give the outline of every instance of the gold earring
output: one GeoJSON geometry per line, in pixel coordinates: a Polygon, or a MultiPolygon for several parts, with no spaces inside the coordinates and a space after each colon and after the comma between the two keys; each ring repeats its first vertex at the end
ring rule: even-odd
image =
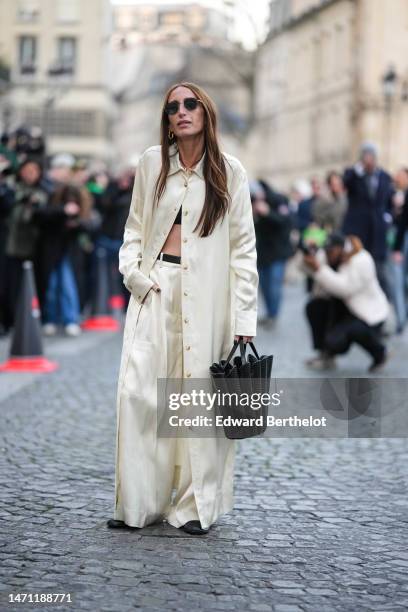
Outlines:
{"type": "Polygon", "coordinates": [[[174,137],[174,134],[170,128],[169,127],[168,136],[171,141],[174,137]]]}

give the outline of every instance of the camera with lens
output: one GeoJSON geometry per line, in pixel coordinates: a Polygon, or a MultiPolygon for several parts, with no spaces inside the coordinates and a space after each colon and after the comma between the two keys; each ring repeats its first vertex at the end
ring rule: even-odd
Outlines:
{"type": "Polygon", "coordinates": [[[302,242],[299,245],[299,249],[301,250],[304,255],[312,255],[312,256],[316,255],[316,253],[318,249],[316,245],[314,244],[309,244],[302,242]]]}

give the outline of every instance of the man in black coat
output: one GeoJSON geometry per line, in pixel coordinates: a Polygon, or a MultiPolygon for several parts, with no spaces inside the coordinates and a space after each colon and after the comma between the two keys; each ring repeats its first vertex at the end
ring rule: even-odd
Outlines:
{"type": "Polygon", "coordinates": [[[343,224],[343,233],[348,235],[352,234],[358,236],[361,240],[365,249],[369,251],[375,262],[379,281],[385,293],[389,296],[385,268],[387,253],[387,246],[386,239],[387,231],[392,222],[392,199],[394,190],[391,176],[377,165],[377,149],[372,143],[365,143],[361,149],[360,161],[352,167],[347,169],[344,174],[344,182],[348,197],[348,207],[343,224]]]}

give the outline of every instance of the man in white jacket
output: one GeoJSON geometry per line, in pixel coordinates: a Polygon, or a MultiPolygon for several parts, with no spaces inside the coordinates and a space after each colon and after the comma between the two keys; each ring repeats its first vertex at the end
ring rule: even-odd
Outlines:
{"type": "Polygon", "coordinates": [[[339,234],[333,234],[328,239],[325,248],[327,263],[322,263],[317,256],[310,254],[304,255],[304,262],[314,279],[315,295],[307,305],[306,312],[311,327],[314,344],[314,348],[320,351],[320,358],[309,360],[308,366],[318,369],[326,369],[334,366],[334,355],[346,353],[354,342],[358,344],[372,356],[373,360],[368,372],[378,371],[387,361],[387,350],[380,340],[380,329],[388,315],[389,305],[386,297],[378,282],[374,260],[370,254],[363,248],[360,240],[354,236],[344,237],[339,234]]]}

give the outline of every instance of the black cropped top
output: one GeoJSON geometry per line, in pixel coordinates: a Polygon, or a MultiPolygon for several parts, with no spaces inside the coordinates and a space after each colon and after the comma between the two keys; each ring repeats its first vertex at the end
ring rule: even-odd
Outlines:
{"type": "Polygon", "coordinates": [[[182,206],[180,206],[180,208],[174,222],[174,224],[181,224],[182,222],[182,206]]]}

